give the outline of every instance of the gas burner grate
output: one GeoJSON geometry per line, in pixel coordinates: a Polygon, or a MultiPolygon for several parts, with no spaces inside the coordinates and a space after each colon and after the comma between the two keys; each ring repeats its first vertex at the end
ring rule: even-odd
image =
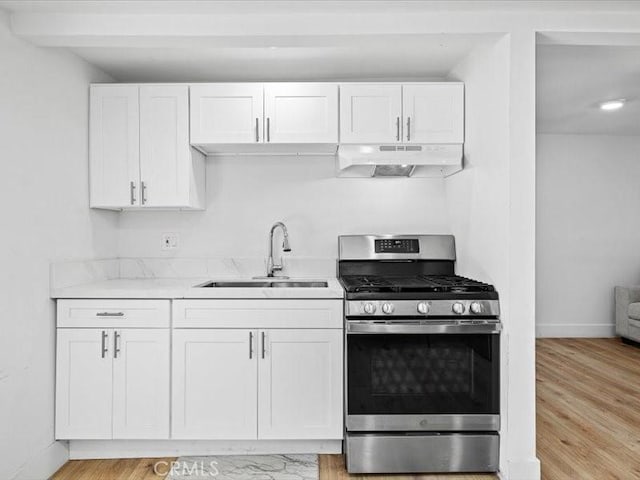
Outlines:
{"type": "Polygon", "coordinates": [[[480,292],[489,292],[494,291],[494,287],[488,284],[464,277],[447,275],[427,275],[405,276],[351,276],[347,275],[342,277],[343,282],[349,292],[359,293],[366,292],[375,293],[392,292],[396,293],[405,292],[446,292],[457,293],[480,292]]]}

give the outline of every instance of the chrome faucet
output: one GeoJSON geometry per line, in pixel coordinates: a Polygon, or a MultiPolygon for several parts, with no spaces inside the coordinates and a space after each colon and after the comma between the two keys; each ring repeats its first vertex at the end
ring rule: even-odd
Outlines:
{"type": "Polygon", "coordinates": [[[279,264],[274,264],[274,233],[277,228],[281,228],[283,232],[284,236],[282,248],[283,252],[290,252],[291,250],[288,238],[288,232],[286,226],[281,222],[277,222],[271,227],[269,239],[270,250],[267,267],[267,277],[274,277],[274,272],[282,271],[283,265],[282,255],[281,255],[279,264]]]}

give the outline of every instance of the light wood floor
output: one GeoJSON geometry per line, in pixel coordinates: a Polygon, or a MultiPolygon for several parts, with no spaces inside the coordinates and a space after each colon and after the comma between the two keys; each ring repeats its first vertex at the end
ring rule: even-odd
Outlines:
{"type": "Polygon", "coordinates": [[[640,348],[622,344],[619,339],[545,339],[537,341],[537,440],[538,456],[542,463],[543,480],[625,480],[640,479],[640,348]]]}
{"type": "MultiPolygon", "coordinates": [[[[537,430],[538,456],[542,462],[542,480],[625,480],[640,479],[640,348],[624,345],[617,339],[545,339],[537,341],[537,430]]],[[[154,463],[159,460],[170,461],[174,459],[142,459],[70,461],[55,474],[52,480],[159,480],[153,469],[154,463]]],[[[349,477],[344,468],[342,457],[338,455],[321,455],[320,460],[320,480],[343,480],[349,477]]],[[[417,476],[393,476],[394,480],[422,479],[427,480],[494,480],[494,475],[421,475],[417,476]]],[[[385,476],[360,476],[358,480],[384,480],[385,476]]]]}

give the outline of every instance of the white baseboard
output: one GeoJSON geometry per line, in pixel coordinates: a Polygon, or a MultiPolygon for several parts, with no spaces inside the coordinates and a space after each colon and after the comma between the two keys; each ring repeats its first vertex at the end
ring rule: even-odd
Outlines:
{"type": "Polygon", "coordinates": [[[298,440],[272,441],[266,440],[244,441],[206,441],[184,440],[71,440],[69,447],[69,459],[137,458],[221,455],[238,454],[295,454],[312,453],[325,454],[342,453],[342,440],[298,440]]]}
{"type": "Polygon", "coordinates": [[[536,336],[539,338],[592,338],[615,337],[615,324],[536,324],[536,336]]]}
{"type": "Polygon", "coordinates": [[[501,475],[501,478],[505,480],[541,480],[541,472],[540,461],[535,457],[531,459],[519,461],[508,461],[508,475],[501,475]]]}
{"type": "Polygon", "coordinates": [[[66,463],[69,458],[69,450],[66,442],[55,441],[44,449],[36,453],[18,472],[13,478],[13,480],[48,480],[60,467],[66,463]]]}

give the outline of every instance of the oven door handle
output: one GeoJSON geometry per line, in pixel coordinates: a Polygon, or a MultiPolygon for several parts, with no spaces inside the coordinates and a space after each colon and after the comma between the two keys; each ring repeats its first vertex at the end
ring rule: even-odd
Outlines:
{"type": "Polygon", "coordinates": [[[487,323],[457,322],[434,322],[417,324],[414,322],[400,322],[376,323],[365,321],[347,321],[347,333],[350,334],[496,334],[500,332],[501,328],[500,323],[494,322],[487,323]]]}

